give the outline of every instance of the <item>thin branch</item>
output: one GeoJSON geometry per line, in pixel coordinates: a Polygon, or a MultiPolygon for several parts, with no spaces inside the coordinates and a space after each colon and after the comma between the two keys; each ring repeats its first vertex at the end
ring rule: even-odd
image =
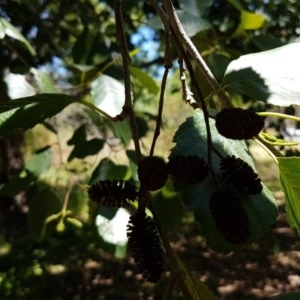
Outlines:
{"type": "Polygon", "coordinates": [[[163,0],[164,6],[170,20],[170,22],[174,31],[174,34],[180,42],[187,50],[190,55],[194,58],[198,68],[203,76],[206,80],[209,85],[214,91],[216,90],[218,91],[217,95],[219,98],[222,108],[228,107],[232,106],[229,100],[223,89],[220,88],[220,85],[207,65],[202,57],[189,37],[185,31],[178,17],[171,1],[172,0],[163,0]]]}
{"type": "Polygon", "coordinates": [[[122,10],[122,0],[114,0],[113,4],[114,6],[116,26],[116,35],[118,39],[120,45],[122,58],[124,78],[125,94],[125,103],[122,112],[119,117],[120,120],[128,115],[130,124],[133,141],[134,141],[136,157],[138,163],[141,159],[141,152],[139,140],[138,126],[137,125],[132,103],[131,94],[131,86],[129,64],[130,66],[130,60],[125,31],[124,30],[124,22],[122,10]]]}
{"type": "Polygon", "coordinates": [[[210,172],[216,183],[217,184],[219,183],[218,182],[214,173],[212,161],[212,148],[213,146],[211,133],[209,119],[209,115],[205,101],[204,97],[200,88],[200,85],[195,74],[193,67],[189,59],[185,50],[176,35],[174,35],[174,37],[177,43],[177,46],[185,62],[187,68],[189,72],[191,78],[191,82],[195,89],[198,95],[203,113],[204,120],[206,128],[207,138],[207,161],[210,171],[210,172]]]}
{"type": "Polygon", "coordinates": [[[166,84],[170,68],[172,67],[171,49],[170,44],[171,46],[170,33],[170,24],[166,14],[165,13],[162,8],[158,5],[156,1],[152,0],[148,0],[148,1],[154,8],[157,12],[161,19],[164,25],[165,35],[165,69],[162,80],[160,94],[159,104],[156,124],[156,128],[155,129],[151,147],[150,152],[150,156],[154,155],[154,151],[157,139],[158,138],[160,134],[160,130],[162,122],[162,117],[164,102],[164,97],[166,86],[166,84]]]}

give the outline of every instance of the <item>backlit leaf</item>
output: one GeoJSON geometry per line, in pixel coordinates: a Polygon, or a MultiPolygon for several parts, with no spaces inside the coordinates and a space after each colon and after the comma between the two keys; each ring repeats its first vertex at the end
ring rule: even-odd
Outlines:
{"type": "Polygon", "coordinates": [[[67,106],[77,100],[77,97],[60,94],[40,94],[32,96],[3,102],[0,102],[0,137],[10,134],[16,131],[24,131],[42,122],[46,119],[55,115],[65,108],[67,106]]]}
{"type": "Polygon", "coordinates": [[[91,88],[91,93],[93,104],[106,113],[112,117],[119,115],[122,111],[123,106],[125,102],[125,91],[124,86],[120,82],[113,78],[107,75],[101,75],[99,78],[92,82],[91,88]]]}
{"type": "Polygon", "coordinates": [[[260,29],[263,25],[265,21],[265,19],[262,15],[255,13],[250,12],[243,10],[241,13],[240,19],[240,23],[238,29],[239,30],[255,30],[260,29]]]}
{"type": "Polygon", "coordinates": [[[287,214],[288,219],[290,226],[296,229],[299,235],[300,235],[300,185],[299,186],[300,178],[300,157],[278,157],[279,166],[281,183],[285,196],[285,202],[287,214]]]}
{"type": "Polygon", "coordinates": [[[5,35],[10,37],[21,42],[27,49],[32,55],[36,55],[36,51],[35,50],[28,41],[16,27],[15,27],[5,19],[1,17],[0,18],[0,38],[4,38],[5,35]]]}

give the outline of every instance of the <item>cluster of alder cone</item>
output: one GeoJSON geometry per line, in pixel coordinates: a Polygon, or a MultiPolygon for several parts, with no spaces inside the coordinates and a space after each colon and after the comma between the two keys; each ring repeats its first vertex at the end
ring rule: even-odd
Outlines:
{"type": "MultiPolygon", "coordinates": [[[[179,155],[171,157],[167,163],[162,158],[155,156],[146,157],[138,164],[138,175],[140,186],[138,192],[134,184],[127,181],[117,180],[108,180],[100,181],[90,187],[88,192],[90,199],[105,207],[129,207],[129,202],[136,199],[141,200],[148,191],[154,191],[163,187],[170,176],[173,180],[189,184],[200,184],[211,171],[204,158],[197,156],[187,156],[179,155]]],[[[248,217],[241,200],[233,193],[235,189],[244,194],[259,194],[262,190],[261,180],[251,167],[243,160],[234,156],[221,157],[220,171],[226,182],[234,188],[228,189],[220,188],[211,195],[209,205],[212,217],[217,228],[226,239],[233,244],[241,245],[245,243],[250,235],[248,217]]],[[[157,229],[152,219],[145,214],[145,206],[131,216],[127,226],[128,246],[137,265],[145,280],[155,282],[159,280],[163,271],[163,254],[157,229]]],[[[219,133],[229,139],[241,140],[253,138],[261,131],[264,125],[263,118],[251,111],[238,108],[222,109],[216,116],[215,124],[219,133]]]]}

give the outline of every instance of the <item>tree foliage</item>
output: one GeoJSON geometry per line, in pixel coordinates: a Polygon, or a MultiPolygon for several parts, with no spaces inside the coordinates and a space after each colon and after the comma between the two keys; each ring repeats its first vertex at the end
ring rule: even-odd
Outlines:
{"type": "MultiPolygon", "coordinates": [[[[129,238],[128,246],[144,278],[152,283],[158,281],[163,273],[163,258],[169,259],[170,285],[176,284],[186,299],[216,299],[204,283],[198,281],[174,252],[170,244],[168,234],[177,227],[186,209],[192,211],[209,247],[223,253],[240,250],[259,240],[276,221],[277,207],[273,195],[265,185],[249,194],[245,188],[239,186],[256,179],[255,163],[249,152],[249,140],[254,141],[271,155],[278,164],[290,226],[300,232],[300,224],[298,176],[299,156],[287,157],[285,150],[295,144],[271,134],[267,117],[300,121],[298,117],[285,113],[285,107],[299,104],[300,67],[297,58],[300,46],[296,39],[300,21],[297,11],[299,3],[291,1],[220,1],[216,0],[146,1],[27,1],[4,1],[0,10],[0,66],[2,73],[0,108],[0,136],[4,141],[9,135],[27,131],[40,123],[55,140],[33,153],[16,176],[1,184],[0,196],[11,198],[25,191],[28,199],[28,222],[31,235],[38,239],[44,239],[58,232],[64,232],[70,228],[81,230],[91,224],[98,229],[103,239],[114,246],[119,256],[129,238]],[[164,102],[170,71],[180,79],[182,99],[191,108],[190,115],[183,124],[178,124],[173,139],[175,145],[163,159],[156,143],[164,120],[164,102]],[[234,113],[218,125],[216,121],[225,108],[234,113]],[[150,134],[151,140],[147,151],[142,147],[141,138],[150,134]],[[247,175],[243,181],[234,174],[230,174],[232,169],[236,173],[246,171],[247,175]],[[157,47],[156,54],[148,54],[147,43],[157,47]],[[118,146],[123,150],[122,160],[114,159],[118,146]],[[122,224],[127,223],[127,238],[125,228],[116,227],[115,222],[122,224]],[[283,108],[279,114],[272,111],[275,105],[283,108]],[[68,146],[73,148],[66,156],[62,149],[68,146]],[[71,126],[71,135],[64,137],[67,126],[71,126]],[[66,119],[59,119],[67,110],[71,116],[66,119]],[[243,113],[242,118],[233,107],[239,107],[243,113]],[[148,35],[153,32],[152,38],[143,38],[143,31],[148,35]],[[198,174],[194,164],[204,170],[198,174]],[[223,161],[228,157],[225,174],[223,161]],[[113,232],[114,237],[108,237],[109,231],[113,232]],[[152,79],[161,74],[161,80],[152,79]],[[138,44],[133,37],[140,37],[138,44]],[[123,236],[117,237],[121,229],[123,236]],[[104,225],[111,230],[103,230],[104,225]]],[[[166,289],[165,300],[169,297],[170,290],[166,289]]]]}

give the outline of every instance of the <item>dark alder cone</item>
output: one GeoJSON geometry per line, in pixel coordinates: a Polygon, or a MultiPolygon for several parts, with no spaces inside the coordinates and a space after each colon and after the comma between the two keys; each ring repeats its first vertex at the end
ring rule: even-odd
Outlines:
{"type": "Polygon", "coordinates": [[[221,160],[220,169],[223,176],[227,182],[232,184],[239,190],[244,193],[249,194],[257,194],[261,192],[263,187],[262,188],[261,180],[256,172],[255,173],[251,166],[249,166],[246,162],[241,159],[234,156],[228,156],[221,160]]]}
{"type": "Polygon", "coordinates": [[[179,180],[186,183],[191,184],[201,183],[207,175],[209,170],[207,165],[204,159],[197,156],[187,156],[179,155],[177,156],[171,157],[167,165],[168,172],[175,180],[179,180]]]}
{"type": "Polygon", "coordinates": [[[262,129],[264,125],[263,118],[254,112],[250,110],[246,110],[239,108],[228,108],[220,111],[216,116],[215,122],[218,132],[222,135],[227,138],[239,140],[246,139],[250,139],[257,135],[262,129]]]}
{"type": "Polygon", "coordinates": [[[163,254],[158,235],[157,230],[151,218],[146,216],[144,213],[137,213],[132,215],[127,226],[128,246],[131,253],[139,269],[142,274],[144,279],[150,282],[157,282],[161,277],[163,270],[163,254]]]}
{"type": "Polygon", "coordinates": [[[132,201],[137,197],[137,193],[136,189],[134,185],[126,181],[121,180],[117,181],[104,180],[106,181],[100,181],[90,187],[88,191],[89,198],[94,201],[103,206],[108,207],[128,207],[129,205],[128,199],[132,201]]]}
{"type": "Polygon", "coordinates": [[[219,190],[211,195],[209,206],[212,216],[217,228],[225,238],[227,240],[232,244],[241,245],[246,242],[250,235],[249,226],[249,222],[247,214],[239,198],[236,197],[232,192],[224,190],[219,190]]]}
{"type": "Polygon", "coordinates": [[[158,190],[159,189],[163,187],[167,180],[167,167],[165,162],[162,158],[154,156],[150,156],[145,158],[139,163],[138,168],[138,176],[142,186],[147,190],[152,191],[158,190]]]}

